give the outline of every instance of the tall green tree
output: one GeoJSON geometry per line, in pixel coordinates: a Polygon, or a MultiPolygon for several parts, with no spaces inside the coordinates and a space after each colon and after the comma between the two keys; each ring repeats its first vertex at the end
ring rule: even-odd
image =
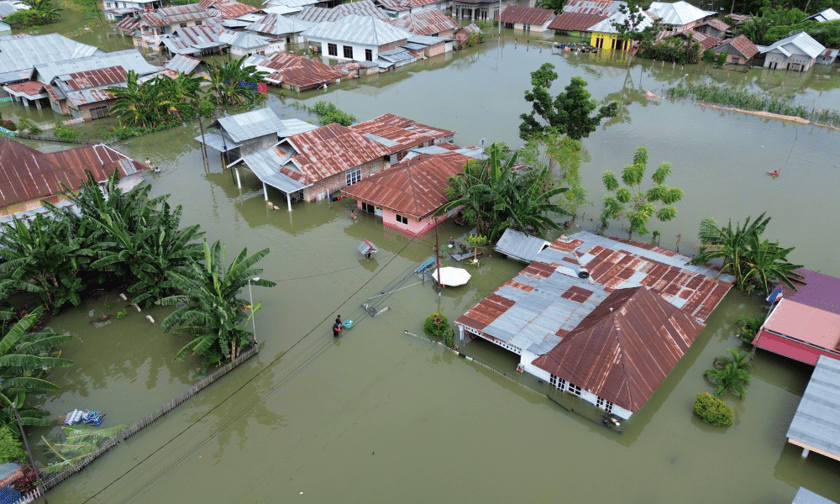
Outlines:
{"type": "Polygon", "coordinates": [[[787,257],[795,248],[782,248],[777,243],[761,238],[771,218],[762,213],[754,222],[749,216],[742,225],[738,223],[733,228],[731,219],[726,226],[719,226],[713,218],[706,218],[701,221],[699,237],[701,242],[700,251],[692,260],[691,264],[703,264],[716,260],[722,260],[721,273],[729,273],[735,277],[735,286],[747,295],[755,291],[767,294],[778,281],[796,290],[795,282],[802,276],[794,271],[803,265],[789,263],[787,257]]]}
{"type": "Polygon", "coordinates": [[[628,238],[632,238],[633,233],[644,236],[649,233],[647,224],[652,216],[663,222],[672,220],[678,214],[674,204],[683,198],[682,188],[666,186],[665,180],[672,171],[671,163],[663,162],[651,177],[654,186],[645,191],[641,188],[647,168],[648,152],[646,148],[639,146],[634,156],[633,164],[625,166],[622,171],[621,184],[615,174],[609,170],[605,171],[602,178],[606,188],[611,194],[605,195],[601,219],[602,223],[605,227],[609,220],[627,219],[629,225],[628,238]],[[657,210],[657,202],[663,205],[657,210]]]}
{"type": "Polygon", "coordinates": [[[568,188],[562,195],[562,204],[569,215],[575,215],[579,207],[587,203],[587,191],[582,185],[580,171],[582,159],[582,149],[580,141],[552,132],[545,135],[530,139],[523,149],[519,150],[519,157],[525,164],[534,168],[547,167],[549,173],[555,178],[556,182],[568,188]]]}
{"type": "MultiPolygon", "coordinates": [[[[255,267],[256,263],[269,253],[267,247],[249,256],[244,248],[228,267],[225,246],[217,241],[212,246],[203,241],[203,258],[201,262],[194,261],[171,274],[170,286],[180,289],[181,293],[166,297],[157,302],[162,305],[180,305],[162,321],[162,326],[167,332],[175,328],[178,333],[190,336],[190,340],[175,356],[179,359],[192,354],[203,356],[205,368],[224,360],[231,361],[237,357],[242,347],[247,345],[250,332],[247,327],[252,316],[261,308],[261,304],[248,308],[248,301],[238,297],[242,289],[248,285],[250,279],[261,273],[262,269],[255,267]]],[[[274,282],[260,278],[251,282],[255,286],[274,287],[274,282]]]]}
{"type": "Polygon", "coordinates": [[[573,77],[569,85],[555,97],[551,96],[549,89],[558,76],[552,63],[544,63],[539,69],[531,73],[533,89],[525,92],[525,99],[532,104],[532,112],[528,114],[521,113],[520,138],[526,140],[552,132],[578,140],[587,136],[597,128],[603,118],[616,116],[618,110],[619,102],[612,102],[599,108],[597,100],[593,99],[586,88],[587,82],[580,77],[573,77]]]}
{"type": "Polygon", "coordinates": [[[651,23],[650,18],[645,12],[641,3],[634,0],[629,0],[625,3],[619,4],[618,11],[622,16],[619,17],[619,21],[611,23],[617,32],[618,39],[624,41],[631,41],[631,46],[630,54],[627,63],[628,68],[632,62],[634,52],[631,47],[635,44],[652,43],[662,28],[658,20],[651,23]]]}
{"type": "MultiPolygon", "coordinates": [[[[59,386],[45,379],[50,368],[71,366],[74,362],[60,358],[60,353],[55,351],[55,347],[70,340],[71,335],[61,335],[50,332],[28,332],[43,313],[39,307],[10,326],[3,324],[0,329],[0,402],[4,423],[14,422],[14,415],[12,404],[16,407],[24,425],[47,426],[52,422],[42,419],[49,413],[38,408],[26,407],[26,400],[29,396],[46,392],[60,390],[59,386]]],[[[0,312],[0,317],[7,322],[13,315],[8,312],[0,312]]]]}
{"type": "Polygon", "coordinates": [[[265,95],[250,87],[240,83],[265,83],[264,77],[268,74],[257,70],[255,66],[243,64],[247,56],[243,56],[237,60],[230,58],[222,62],[211,62],[206,69],[211,83],[208,91],[218,105],[223,106],[250,107],[267,99],[265,95]]]}

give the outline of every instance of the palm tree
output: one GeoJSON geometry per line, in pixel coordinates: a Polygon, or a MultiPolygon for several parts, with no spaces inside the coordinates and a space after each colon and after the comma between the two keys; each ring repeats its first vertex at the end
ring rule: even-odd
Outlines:
{"type": "Polygon", "coordinates": [[[248,83],[258,84],[264,82],[265,72],[258,71],[255,66],[249,65],[245,67],[244,62],[247,56],[243,56],[237,60],[229,59],[223,63],[211,62],[208,66],[207,70],[210,80],[209,92],[214,95],[216,103],[221,106],[231,105],[240,107],[251,106],[266,98],[254,88],[249,87],[248,83]]]}
{"type": "Polygon", "coordinates": [[[730,390],[739,395],[740,399],[744,399],[746,395],[745,385],[750,383],[750,375],[748,370],[743,368],[739,368],[736,363],[731,361],[726,363],[722,369],[709,369],[704,372],[704,375],[716,388],[715,396],[722,397],[730,390]]]}
{"type": "Polygon", "coordinates": [[[500,235],[508,226],[525,233],[533,233],[541,238],[545,239],[548,228],[557,230],[561,227],[548,216],[552,213],[563,215],[571,215],[559,205],[551,203],[550,199],[555,196],[566,192],[569,188],[563,187],[557,187],[546,190],[546,186],[552,183],[551,176],[547,166],[539,171],[531,171],[515,175],[504,187],[495,208],[500,213],[507,216],[506,220],[497,223],[491,232],[491,236],[500,235]]]}
{"type": "Polygon", "coordinates": [[[102,441],[115,438],[125,427],[125,425],[117,425],[106,428],[100,428],[86,425],[63,426],[65,438],[64,442],[49,442],[42,436],[42,442],[46,445],[52,456],[57,461],[40,469],[42,473],[47,474],[59,472],[80,462],[99,448],[102,441]]]}
{"type": "Polygon", "coordinates": [[[118,117],[128,125],[133,126],[145,127],[150,123],[152,110],[149,106],[147,93],[143,86],[138,83],[138,75],[133,70],[129,70],[126,79],[126,85],[106,89],[106,91],[113,95],[116,99],[110,110],[111,114],[118,117]]]}
{"type": "Polygon", "coordinates": [[[781,282],[795,290],[794,281],[802,277],[793,270],[803,266],[792,264],[787,261],[787,256],[794,248],[782,248],[768,240],[761,240],[761,236],[771,219],[763,213],[753,222],[748,216],[743,225],[737,224],[733,230],[731,219],[726,226],[718,226],[713,218],[702,219],[699,233],[700,243],[700,253],[691,260],[691,264],[701,265],[716,259],[722,259],[721,273],[731,273],[735,278],[736,287],[747,295],[756,288],[765,293],[769,293],[774,282],[781,282]]]}
{"type": "MultiPolygon", "coordinates": [[[[194,354],[203,356],[205,369],[210,365],[226,360],[231,361],[237,357],[242,346],[248,343],[249,332],[246,327],[254,313],[262,307],[260,303],[248,310],[246,300],[237,298],[240,292],[254,276],[262,272],[255,264],[269,253],[269,249],[263,249],[248,257],[244,248],[234,259],[230,266],[226,266],[226,253],[224,245],[217,241],[211,247],[204,239],[203,246],[204,255],[202,264],[194,261],[170,275],[169,285],[181,290],[181,294],[169,296],[157,301],[162,305],[182,305],[163,320],[162,325],[166,332],[178,326],[177,332],[188,335],[192,338],[177,354],[176,358],[194,354]]],[[[271,287],[276,283],[263,279],[251,280],[252,285],[271,287]]]]}
{"type": "MultiPolygon", "coordinates": [[[[27,332],[40,317],[42,313],[39,308],[14,323],[11,327],[0,326],[0,386],[0,402],[6,424],[14,419],[13,404],[18,410],[23,425],[47,426],[51,423],[43,418],[48,412],[34,408],[23,408],[28,395],[58,390],[58,386],[44,379],[49,368],[71,366],[74,362],[60,358],[53,348],[71,339],[71,335],[61,335],[50,332],[27,332]]],[[[7,321],[13,315],[9,312],[0,312],[0,318],[7,321]]]]}

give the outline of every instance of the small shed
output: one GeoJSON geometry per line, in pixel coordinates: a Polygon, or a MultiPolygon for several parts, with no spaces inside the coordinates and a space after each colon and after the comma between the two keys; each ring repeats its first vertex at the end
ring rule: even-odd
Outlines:
{"type": "Polygon", "coordinates": [[[508,228],[503,234],[494,247],[496,251],[514,259],[524,262],[529,263],[534,259],[539,252],[550,246],[550,243],[545,240],[508,228]]]}
{"type": "Polygon", "coordinates": [[[803,448],[802,456],[807,456],[811,450],[836,460],[840,460],[840,417],[837,413],[840,409],[840,361],[826,356],[820,356],[813,373],[794,416],[786,435],[788,442],[803,448]]]}
{"type": "Polygon", "coordinates": [[[370,259],[373,257],[371,256],[379,251],[374,244],[367,239],[363,239],[357,248],[359,251],[365,258],[370,259]]]}

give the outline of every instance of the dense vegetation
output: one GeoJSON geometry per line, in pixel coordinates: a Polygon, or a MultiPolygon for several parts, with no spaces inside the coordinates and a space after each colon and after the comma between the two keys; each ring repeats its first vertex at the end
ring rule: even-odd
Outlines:
{"type": "Polygon", "coordinates": [[[440,338],[446,346],[453,347],[455,343],[455,330],[449,326],[448,319],[443,313],[435,312],[428,316],[424,323],[424,332],[434,337],[440,338]]]}
{"type": "Polygon", "coordinates": [[[792,97],[781,97],[752,92],[746,90],[712,84],[696,83],[680,83],[680,84],[667,90],[667,95],[672,98],[690,98],[700,102],[732,107],[754,111],[762,111],[771,113],[803,118],[817,123],[840,126],[840,111],[830,109],[816,108],[810,109],[802,105],[795,105],[792,97]]]}
{"type": "Polygon", "coordinates": [[[716,426],[732,426],[734,415],[732,408],[726,405],[724,401],[706,392],[697,394],[694,406],[694,411],[700,418],[706,422],[716,426]]]}
{"type": "Polygon", "coordinates": [[[3,21],[14,28],[25,29],[34,28],[40,25],[50,24],[56,21],[60,16],[61,9],[54,7],[51,0],[30,0],[26,3],[30,4],[30,9],[21,9],[4,18],[3,21]]]}
{"type": "Polygon", "coordinates": [[[335,123],[345,126],[349,126],[355,122],[356,120],[355,116],[339,109],[337,107],[334,103],[325,101],[319,101],[309,110],[315,114],[321,124],[324,125],[335,123]]]}
{"type": "MultiPolygon", "coordinates": [[[[777,5],[775,6],[765,6],[756,11],[752,12],[756,16],[735,28],[736,33],[744,35],[756,44],[769,45],[777,41],[804,31],[824,46],[833,48],[840,46],[840,21],[819,22],[812,20],[805,21],[809,14],[795,7],[777,5]]],[[[811,14],[819,11],[808,9],[811,14]]],[[[835,6],[835,10],[840,10],[840,6],[835,6]]]]}

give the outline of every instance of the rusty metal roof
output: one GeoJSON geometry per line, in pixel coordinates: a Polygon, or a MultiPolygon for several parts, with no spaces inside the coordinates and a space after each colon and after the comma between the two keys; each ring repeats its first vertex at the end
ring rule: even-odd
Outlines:
{"type": "Polygon", "coordinates": [[[91,88],[93,89],[84,89],[66,93],[67,99],[69,104],[77,108],[81,106],[95,104],[109,101],[115,99],[114,95],[103,89],[91,88]]]}
{"type": "Polygon", "coordinates": [[[200,60],[186,55],[176,54],[172,59],[165,64],[165,68],[177,72],[188,74],[192,73],[201,62],[200,60]]]}
{"type": "Polygon", "coordinates": [[[74,91],[112,85],[124,82],[126,82],[126,73],[122,66],[112,66],[109,67],[84,71],[57,76],[56,80],[61,81],[62,87],[65,91],[74,91]]]}
{"type": "Polygon", "coordinates": [[[267,80],[278,82],[285,82],[297,85],[300,89],[304,89],[333,82],[343,76],[342,72],[326,64],[290,53],[278,52],[258,63],[258,69],[266,68],[272,71],[267,80]]]}
{"type": "Polygon", "coordinates": [[[78,189],[86,179],[84,172],[85,168],[90,169],[97,181],[106,180],[115,169],[120,169],[121,175],[125,176],[140,170],[146,170],[146,166],[103,144],[82,147],[51,153],[44,153],[8,138],[0,138],[0,208],[57,194],[63,190],[62,184],[72,189],[78,189]]]}
{"type": "Polygon", "coordinates": [[[429,145],[446,138],[451,141],[456,132],[430,126],[390,113],[386,113],[376,118],[349,126],[355,131],[386,146],[391,154],[407,150],[411,148],[429,145]]]}
{"type": "Polygon", "coordinates": [[[528,7],[517,5],[508,5],[501,13],[500,18],[503,23],[520,23],[532,25],[543,25],[555,16],[553,10],[534,7],[528,7]]]}
{"type": "Polygon", "coordinates": [[[689,315],[666,301],[645,286],[615,290],[590,313],[549,352],[533,361],[535,366],[634,413],[640,410],[702,331],[705,326],[689,315]]]}
{"type": "Polygon", "coordinates": [[[693,40],[699,43],[704,50],[711,49],[715,47],[720,43],[720,39],[711,35],[696,31],[692,29],[690,29],[683,33],[692,34],[693,40]]]}
{"type": "Polygon", "coordinates": [[[418,35],[435,35],[444,31],[458,29],[460,25],[437,9],[428,9],[422,11],[411,13],[403,17],[392,20],[391,24],[409,31],[418,35]]]}
{"type": "Polygon", "coordinates": [[[332,8],[324,8],[311,6],[307,6],[302,9],[296,19],[318,23],[325,21],[336,21],[348,15],[353,14],[364,16],[371,16],[386,22],[391,19],[375,6],[372,0],[358,0],[360,1],[340,4],[332,8]]]}
{"type": "MultiPolygon", "coordinates": [[[[400,11],[409,10],[420,7],[437,3],[438,0],[379,0],[379,4],[385,9],[398,12],[400,11]]],[[[437,10],[440,12],[437,8],[433,10],[437,10]]]]}
{"type": "Polygon", "coordinates": [[[618,6],[624,2],[613,0],[568,0],[563,7],[563,12],[587,14],[594,14],[603,15],[604,17],[608,16],[612,13],[617,11],[618,6]]]}
{"type": "Polygon", "coordinates": [[[714,52],[718,52],[725,51],[729,53],[734,53],[750,60],[759,50],[745,35],[740,35],[734,38],[723,40],[714,50],[714,52]],[[732,51],[729,50],[730,47],[732,51]]]}
{"type": "Polygon", "coordinates": [[[3,87],[10,90],[32,96],[41,94],[43,91],[45,86],[44,83],[37,81],[28,81],[20,83],[10,84],[3,87]]]}
{"type": "Polygon", "coordinates": [[[695,25],[695,29],[700,27],[704,25],[708,25],[722,32],[724,32],[730,28],[728,24],[721,20],[717,18],[711,18],[696,26],[695,25]]]}
{"type": "Polygon", "coordinates": [[[208,14],[225,19],[235,19],[241,16],[259,11],[258,9],[252,6],[233,0],[225,2],[217,2],[207,8],[208,14]]]}
{"type": "Polygon", "coordinates": [[[595,13],[562,12],[549,23],[548,28],[563,31],[588,31],[590,27],[595,25],[609,16],[595,13]]]}
{"type": "Polygon", "coordinates": [[[372,204],[377,207],[390,209],[397,213],[419,219],[429,216],[448,201],[443,191],[448,185],[448,178],[462,172],[464,164],[473,158],[451,151],[437,155],[423,154],[406,160],[344,189],[342,193],[357,200],[372,204]]]}
{"type": "Polygon", "coordinates": [[[287,18],[278,14],[268,14],[259,21],[253,23],[246,27],[247,30],[267,35],[277,36],[287,34],[298,33],[314,25],[310,22],[292,18],[287,18]]]}
{"type": "Polygon", "coordinates": [[[185,22],[203,20],[211,15],[198,4],[187,4],[185,5],[173,6],[160,8],[152,12],[146,13],[139,16],[142,20],[139,24],[145,24],[152,27],[159,26],[165,26],[185,22]]]}
{"type": "Polygon", "coordinates": [[[282,174],[308,185],[312,184],[344,171],[384,157],[390,153],[382,144],[369,139],[347,127],[334,123],[310,131],[297,134],[287,138],[276,148],[281,158],[290,157],[289,161],[280,168],[282,174]]]}
{"type": "Polygon", "coordinates": [[[580,232],[570,237],[561,237],[536,255],[534,261],[510,281],[458,318],[456,322],[491,340],[497,340],[537,355],[545,354],[559,342],[565,334],[571,331],[614,290],[644,286],[649,288],[668,302],[703,323],[731,287],[732,277],[724,275],[716,279],[718,272],[710,267],[688,265],[689,258],[664,249],[640,243],[580,232]]]}

